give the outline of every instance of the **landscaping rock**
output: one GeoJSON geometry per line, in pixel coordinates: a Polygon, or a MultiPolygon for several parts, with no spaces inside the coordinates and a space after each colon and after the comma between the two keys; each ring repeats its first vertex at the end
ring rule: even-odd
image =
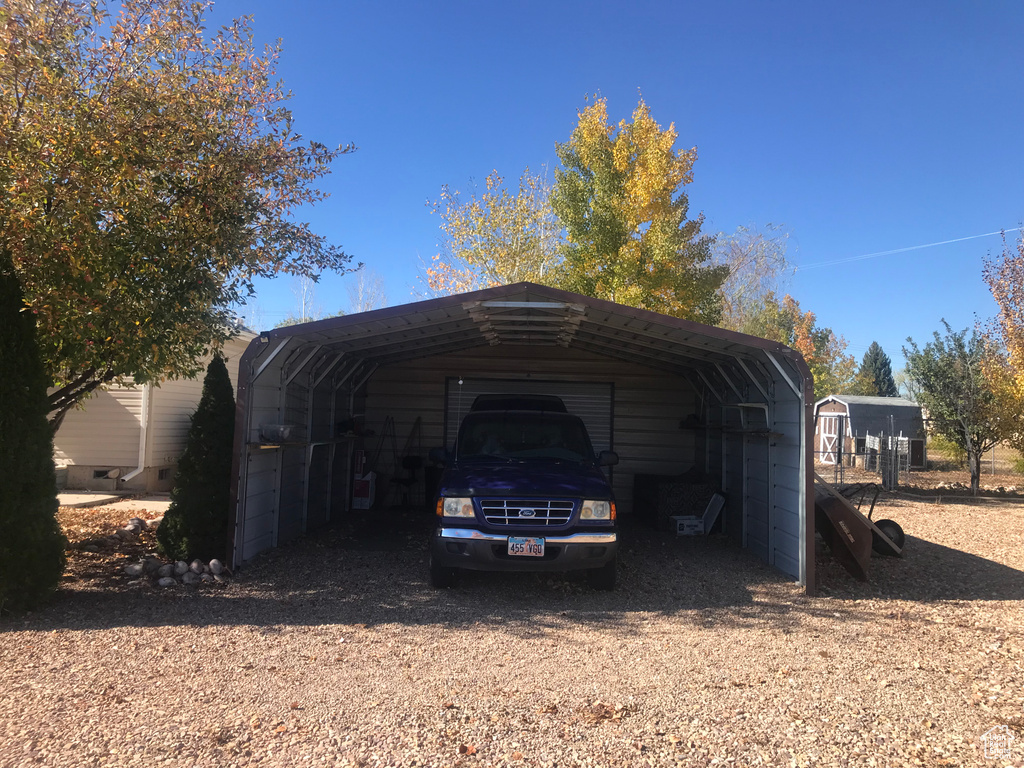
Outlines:
{"type": "Polygon", "coordinates": [[[159,559],[152,557],[148,557],[143,561],[146,573],[151,574],[155,573],[162,567],[163,563],[159,559]]]}
{"type": "Polygon", "coordinates": [[[132,563],[124,567],[124,570],[127,575],[134,577],[141,576],[145,571],[145,565],[142,563],[132,563]]]}
{"type": "Polygon", "coordinates": [[[159,587],[167,587],[174,586],[178,583],[173,577],[167,576],[159,579],[157,583],[159,587]]]}
{"type": "Polygon", "coordinates": [[[141,527],[130,523],[125,526],[124,530],[129,532],[134,535],[139,533],[142,529],[141,527]]]}
{"type": "Polygon", "coordinates": [[[174,572],[174,564],[165,564],[160,566],[157,570],[157,574],[159,578],[171,577],[174,572]]]}
{"type": "Polygon", "coordinates": [[[182,577],[182,583],[188,585],[192,585],[196,584],[200,582],[200,576],[193,572],[190,571],[185,573],[182,577]]]}
{"type": "Polygon", "coordinates": [[[126,529],[119,529],[115,532],[115,536],[119,539],[124,540],[129,540],[134,538],[134,532],[130,531],[126,529]]]}
{"type": "Polygon", "coordinates": [[[189,565],[189,570],[194,574],[200,574],[204,572],[205,568],[204,564],[200,560],[196,559],[189,565]]]}
{"type": "Polygon", "coordinates": [[[209,573],[204,573],[200,575],[201,582],[212,582],[215,580],[215,576],[209,573]]]}
{"type": "Polygon", "coordinates": [[[213,576],[216,582],[224,584],[230,584],[230,579],[227,575],[221,574],[217,574],[213,576]]]}
{"type": "Polygon", "coordinates": [[[173,567],[174,575],[179,576],[179,577],[185,574],[189,569],[188,564],[180,560],[175,563],[173,567]]]}
{"type": "Polygon", "coordinates": [[[217,575],[222,574],[225,570],[223,564],[217,559],[212,559],[209,563],[209,569],[212,574],[217,575]]]}
{"type": "Polygon", "coordinates": [[[137,526],[141,530],[146,530],[148,527],[146,521],[138,517],[133,517],[128,522],[126,528],[133,526],[137,526]]]}
{"type": "Polygon", "coordinates": [[[151,519],[145,521],[147,528],[151,530],[155,530],[159,526],[163,519],[163,516],[151,519]]]}

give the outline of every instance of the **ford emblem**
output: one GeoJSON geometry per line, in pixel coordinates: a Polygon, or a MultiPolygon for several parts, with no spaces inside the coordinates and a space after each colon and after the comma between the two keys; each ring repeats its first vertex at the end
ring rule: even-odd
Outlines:
{"type": "Polygon", "coordinates": [[[529,518],[534,517],[536,513],[534,509],[521,509],[519,515],[520,517],[524,517],[529,518]]]}

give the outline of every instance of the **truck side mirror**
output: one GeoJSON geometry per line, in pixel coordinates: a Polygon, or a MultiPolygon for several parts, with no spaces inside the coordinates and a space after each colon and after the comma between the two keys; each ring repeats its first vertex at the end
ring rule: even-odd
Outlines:
{"type": "Polygon", "coordinates": [[[619,462],[619,456],[615,451],[607,450],[599,452],[598,459],[599,466],[605,467],[608,466],[616,466],[619,462]]]}

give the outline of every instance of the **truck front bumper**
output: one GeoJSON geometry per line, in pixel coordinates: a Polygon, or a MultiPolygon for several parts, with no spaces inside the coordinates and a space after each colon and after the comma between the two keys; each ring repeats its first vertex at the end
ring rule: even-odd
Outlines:
{"type": "Polygon", "coordinates": [[[507,555],[509,535],[488,533],[470,528],[438,527],[431,538],[431,553],[434,561],[441,566],[486,571],[563,571],[601,568],[616,557],[618,542],[616,531],[600,531],[551,536],[540,534],[528,534],[545,540],[545,553],[544,557],[515,556],[507,555]]]}

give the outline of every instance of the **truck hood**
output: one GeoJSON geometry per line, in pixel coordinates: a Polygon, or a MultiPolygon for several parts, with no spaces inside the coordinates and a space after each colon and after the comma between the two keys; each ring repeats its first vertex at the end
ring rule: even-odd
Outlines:
{"type": "Polygon", "coordinates": [[[441,496],[541,496],[606,499],[611,497],[611,491],[605,477],[596,466],[569,463],[553,463],[546,461],[525,461],[509,463],[475,462],[461,462],[446,469],[441,482],[441,496]]]}

